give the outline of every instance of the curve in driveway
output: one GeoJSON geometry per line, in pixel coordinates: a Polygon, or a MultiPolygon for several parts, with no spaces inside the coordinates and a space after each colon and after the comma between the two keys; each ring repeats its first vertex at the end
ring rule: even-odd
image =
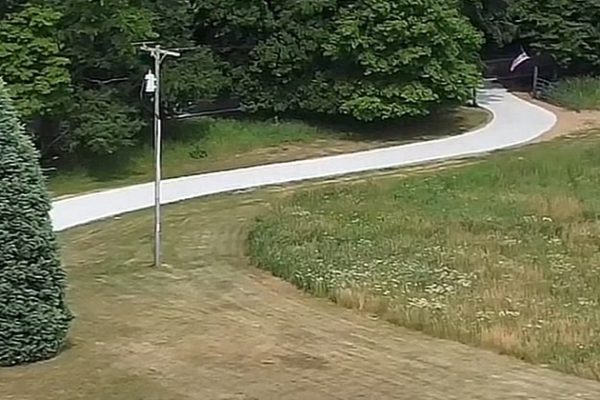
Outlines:
{"type": "MultiPolygon", "coordinates": [[[[245,168],[177,178],[164,181],[162,186],[163,204],[219,193],[270,185],[336,176],[367,171],[412,165],[474,155],[524,144],[535,139],[552,128],[558,120],[553,113],[518,98],[502,88],[485,88],[478,93],[478,103],[493,113],[493,119],[488,125],[480,129],[461,135],[429,141],[328,157],[245,168]]],[[[51,216],[55,230],[60,231],[79,225],[153,206],[153,183],[147,183],[54,201],[51,216]]]]}

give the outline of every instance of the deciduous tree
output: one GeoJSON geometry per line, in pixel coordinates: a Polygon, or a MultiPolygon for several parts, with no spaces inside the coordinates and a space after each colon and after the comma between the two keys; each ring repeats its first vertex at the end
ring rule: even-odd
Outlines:
{"type": "Polygon", "coordinates": [[[69,102],[71,80],[68,68],[70,64],[69,60],[60,50],[57,33],[61,25],[61,13],[50,7],[30,5],[17,12],[6,15],[0,22],[0,74],[9,84],[10,91],[22,116],[26,119],[42,116],[54,115],[61,112],[69,102]]]}
{"type": "Polygon", "coordinates": [[[251,1],[244,8],[235,0],[227,0],[218,10],[204,2],[199,7],[199,18],[209,34],[200,35],[200,39],[209,45],[229,49],[223,56],[233,65],[235,87],[251,109],[275,112],[296,111],[351,115],[357,119],[368,121],[426,114],[434,108],[444,104],[465,102],[479,81],[478,53],[481,43],[481,36],[460,12],[458,2],[443,0],[366,0],[336,1],[300,0],[251,1]]]}

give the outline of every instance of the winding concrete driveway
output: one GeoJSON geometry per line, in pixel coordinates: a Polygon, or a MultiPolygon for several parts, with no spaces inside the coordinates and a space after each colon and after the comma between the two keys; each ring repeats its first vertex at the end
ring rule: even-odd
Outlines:
{"type": "MultiPolygon", "coordinates": [[[[268,185],[299,181],[430,162],[479,154],[523,144],[532,141],[552,128],[557,120],[554,114],[516,97],[502,88],[487,88],[480,91],[478,97],[479,104],[493,113],[494,117],[491,123],[483,128],[462,135],[429,141],[361,152],[292,162],[273,164],[171,179],[163,182],[163,203],[165,204],[208,195],[268,185]]],[[[54,201],[51,215],[55,230],[59,231],[90,222],[153,206],[153,183],[147,183],[54,201]]]]}

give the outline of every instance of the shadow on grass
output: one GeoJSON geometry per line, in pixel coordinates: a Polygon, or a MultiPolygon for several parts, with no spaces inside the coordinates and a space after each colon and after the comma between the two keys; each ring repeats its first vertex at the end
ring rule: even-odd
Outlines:
{"type": "Polygon", "coordinates": [[[483,109],[474,107],[461,107],[454,109],[444,109],[438,110],[427,116],[371,122],[360,122],[347,117],[307,117],[302,120],[315,127],[338,135],[342,134],[345,139],[358,141],[391,142],[399,142],[430,139],[437,137],[442,137],[461,134],[486,124],[491,119],[491,115],[483,109]]]}

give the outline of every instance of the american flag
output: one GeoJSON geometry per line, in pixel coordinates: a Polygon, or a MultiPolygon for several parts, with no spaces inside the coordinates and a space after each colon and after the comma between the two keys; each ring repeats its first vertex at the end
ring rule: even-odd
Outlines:
{"type": "Polygon", "coordinates": [[[518,55],[513,61],[510,68],[510,72],[514,72],[521,64],[527,61],[532,58],[524,51],[526,50],[522,49],[521,54],[518,55]]]}

